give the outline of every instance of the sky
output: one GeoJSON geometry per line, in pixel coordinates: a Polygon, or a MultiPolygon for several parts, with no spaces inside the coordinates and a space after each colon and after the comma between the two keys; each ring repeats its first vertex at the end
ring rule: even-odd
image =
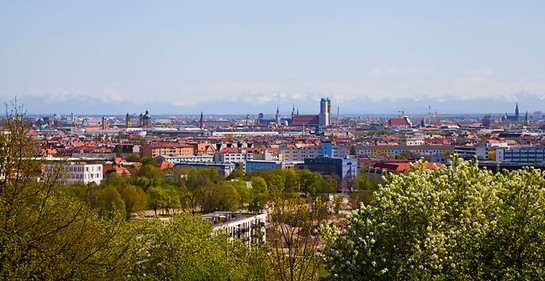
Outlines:
{"type": "Polygon", "coordinates": [[[195,114],[200,112],[225,114],[274,113],[278,106],[283,114],[291,113],[293,105],[303,114],[317,114],[321,97],[330,97],[334,109],[339,108],[341,113],[395,113],[400,110],[415,114],[425,113],[429,105],[438,112],[471,113],[512,112],[517,101],[522,111],[545,111],[545,1],[418,1],[206,1],[122,1],[55,1],[0,0],[0,100],[9,101],[16,97],[30,113],[124,114],[148,110],[153,114],[195,114]]]}

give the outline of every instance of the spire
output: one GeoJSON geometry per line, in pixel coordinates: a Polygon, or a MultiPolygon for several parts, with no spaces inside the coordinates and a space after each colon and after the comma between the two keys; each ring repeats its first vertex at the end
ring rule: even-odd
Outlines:
{"type": "Polygon", "coordinates": [[[516,103],[515,114],[515,118],[517,122],[519,119],[519,110],[518,103],[516,103]]]}
{"type": "Polygon", "coordinates": [[[204,120],[203,111],[201,111],[201,114],[199,124],[199,126],[202,130],[204,127],[204,120]]]}

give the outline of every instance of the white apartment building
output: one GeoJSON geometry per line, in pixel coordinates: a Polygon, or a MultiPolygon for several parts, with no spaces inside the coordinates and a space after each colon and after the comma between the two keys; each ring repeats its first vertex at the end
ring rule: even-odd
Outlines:
{"type": "MultiPolygon", "coordinates": [[[[93,182],[100,184],[103,178],[103,165],[101,164],[69,163],[64,168],[65,174],[62,180],[59,184],[67,185],[71,185],[78,182],[82,182],[86,184],[93,182]]],[[[54,165],[46,165],[45,172],[50,172],[54,169],[54,165]]]]}
{"type": "Polygon", "coordinates": [[[322,146],[307,146],[309,147],[295,148],[292,149],[284,148],[279,149],[279,153],[281,161],[304,161],[305,159],[316,158],[323,156],[327,156],[331,153],[331,158],[346,158],[348,154],[347,150],[339,148],[335,146],[330,146],[331,151],[325,151],[322,146]]]}
{"type": "Polygon", "coordinates": [[[253,153],[248,153],[244,150],[234,153],[219,153],[215,154],[216,158],[216,162],[225,163],[238,163],[253,160],[253,153]]]}
{"type": "Polygon", "coordinates": [[[426,144],[424,138],[425,137],[413,137],[411,138],[407,138],[406,141],[406,145],[409,146],[421,146],[426,144]]]}
{"type": "Polygon", "coordinates": [[[204,154],[182,155],[170,154],[172,155],[163,155],[156,158],[158,159],[175,164],[186,162],[195,162],[200,163],[205,162],[209,163],[214,162],[214,155],[204,154]]]}
{"type": "Polygon", "coordinates": [[[248,213],[224,211],[218,211],[216,212],[202,215],[202,218],[213,223],[215,231],[223,231],[229,235],[233,239],[239,239],[249,246],[251,242],[266,242],[266,231],[267,213],[248,213]]]}
{"type": "Polygon", "coordinates": [[[312,158],[316,158],[322,155],[322,151],[321,147],[317,146],[308,146],[310,147],[295,148],[291,149],[285,148],[281,148],[278,152],[280,156],[280,159],[284,161],[304,161],[304,159],[312,158]]]}

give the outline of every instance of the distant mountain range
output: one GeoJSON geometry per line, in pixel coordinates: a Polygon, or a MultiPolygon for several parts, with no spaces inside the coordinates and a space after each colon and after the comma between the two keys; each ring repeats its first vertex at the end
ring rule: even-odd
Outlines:
{"type": "MultiPolygon", "coordinates": [[[[59,100],[43,97],[26,96],[18,98],[18,103],[23,105],[28,114],[51,114],[55,113],[66,114],[98,114],[117,115],[139,113],[149,110],[151,115],[175,115],[198,114],[202,111],[206,114],[247,114],[256,115],[261,112],[267,115],[275,113],[278,106],[282,115],[287,115],[291,114],[294,103],[288,100],[280,103],[272,102],[259,104],[250,102],[212,101],[200,103],[190,106],[178,106],[165,101],[158,101],[142,103],[134,101],[105,101],[97,98],[85,97],[76,97],[59,100]]],[[[438,114],[487,114],[491,113],[500,114],[513,114],[516,102],[519,103],[520,113],[523,117],[527,110],[531,115],[534,111],[545,111],[545,100],[534,95],[520,93],[509,99],[476,99],[470,100],[444,99],[418,100],[408,98],[393,100],[386,99],[378,100],[359,100],[338,104],[332,99],[332,115],[337,116],[337,106],[339,106],[341,115],[349,114],[359,116],[382,114],[398,114],[402,110],[408,115],[417,115],[426,114],[430,104],[433,112],[437,110],[438,114]]],[[[317,114],[319,110],[319,101],[311,100],[304,101],[298,100],[295,106],[301,114],[317,114]]],[[[3,101],[8,102],[14,99],[4,97],[3,101]]]]}

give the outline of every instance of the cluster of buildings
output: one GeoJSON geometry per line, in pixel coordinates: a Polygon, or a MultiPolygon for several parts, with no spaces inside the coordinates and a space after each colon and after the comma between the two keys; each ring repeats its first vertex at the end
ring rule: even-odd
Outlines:
{"type": "MultiPolygon", "coordinates": [[[[411,119],[403,114],[394,117],[358,118],[333,118],[329,98],[321,98],[319,115],[300,115],[294,108],[290,117],[281,116],[278,107],[273,119],[265,119],[262,113],[256,118],[247,117],[226,119],[206,120],[202,112],[199,117],[152,117],[149,112],[115,117],[80,117],[70,116],[36,117],[25,120],[34,128],[28,134],[39,143],[40,158],[68,163],[63,166],[61,183],[71,185],[78,182],[99,184],[107,173],[130,175],[127,165],[141,165],[137,160],[145,156],[155,159],[159,169],[184,168],[215,168],[225,176],[237,169],[247,172],[274,169],[305,169],[349,183],[357,180],[360,173],[377,183],[386,172],[402,173],[411,169],[411,164],[422,158],[427,159],[426,169],[440,169],[449,163],[449,156],[455,154],[469,160],[478,159],[481,166],[491,169],[518,169],[527,164],[545,168],[545,124],[540,113],[520,118],[518,103],[514,115],[451,118],[428,115],[411,119]]],[[[266,240],[267,214],[219,211],[201,216],[214,224],[215,231],[225,232],[233,239],[238,239],[249,245],[266,240]]],[[[45,165],[44,176],[51,175],[58,166],[45,165]]],[[[346,188],[351,185],[338,185],[346,188]]]]}
{"type": "Polygon", "coordinates": [[[386,170],[400,172],[409,169],[408,163],[423,157],[437,166],[448,165],[448,155],[455,154],[467,159],[477,159],[483,163],[527,165],[539,166],[545,164],[545,143],[544,134],[545,124],[538,114],[521,118],[517,103],[514,115],[507,115],[476,117],[437,117],[430,114],[411,119],[403,114],[394,117],[358,118],[332,118],[330,98],[321,98],[318,115],[299,115],[294,106],[291,116],[281,116],[278,109],[273,119],[265,119],[261,113],[257,118],[244,117],[227,119],[206,120],[202,112],[199,117],[151,117],[150,112],[114,117],[77,117],[73,115],[62,117],[57,114],[51,117],[31,117],[26,120],[34,128],[28,133],[40,143],[41,157],[89,164],[76,164],[70,169],[67,184],[77,181],[98,182],[102,179],[95,169],[92,175],[81,174],[82,169],[79,165],[92,165],[98,161],[107,161],[108,165],[99,171],[104,174],[112,172],[124,174],[130,173],[123,166],[131,165],[130,156],[156,158],[159,168],[185,167],[214,168],[226,175],[237,169],[247,171],[274,169],[309,169],[325,176],[334,174],[344,181],[356,180],[359,172],[378,174],[386,170]]]}

